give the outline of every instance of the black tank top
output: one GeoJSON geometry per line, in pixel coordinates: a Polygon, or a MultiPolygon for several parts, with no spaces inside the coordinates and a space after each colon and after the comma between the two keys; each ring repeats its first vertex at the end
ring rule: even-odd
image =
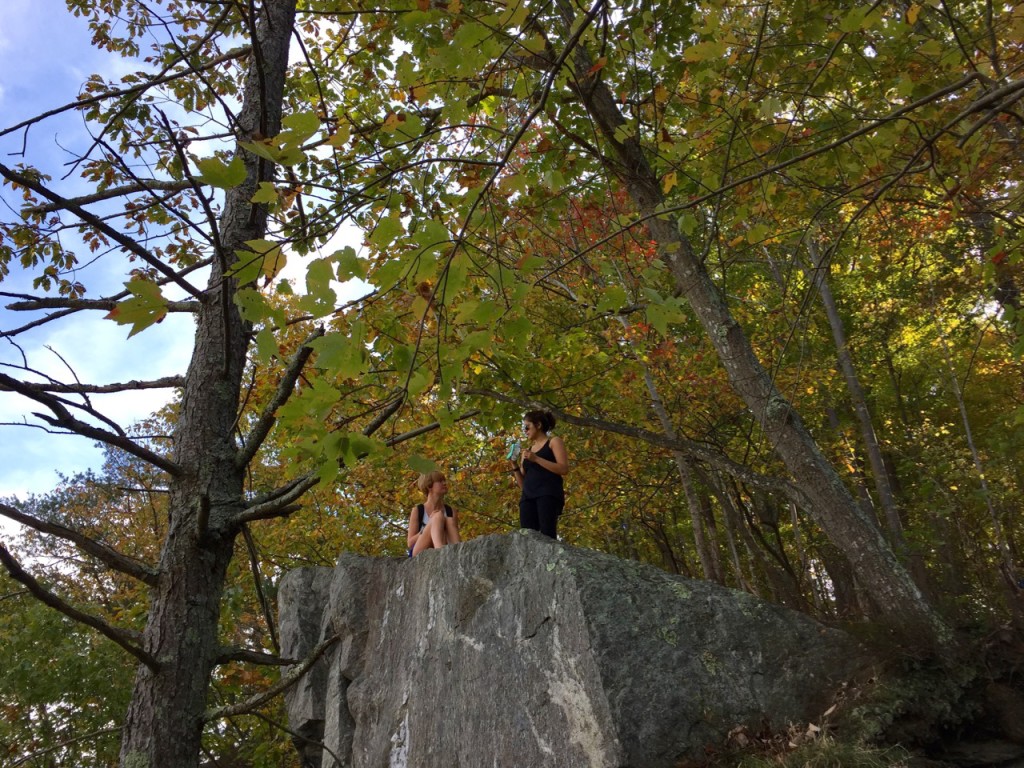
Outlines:
{"type": "MultiPolygon", "coordinates": [[[[528,499],[550,496],[564,498],[563,477],[534,462],[523,461],[523,476],[522,497],[528,499]]],[[[554,462],[555,456],[548,439],[540,450],[536,452],[536,456],[554,462]]]]}

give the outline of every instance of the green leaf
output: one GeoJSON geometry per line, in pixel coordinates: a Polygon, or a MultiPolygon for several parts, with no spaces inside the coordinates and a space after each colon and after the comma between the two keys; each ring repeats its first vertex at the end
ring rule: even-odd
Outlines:
{"type": "Polygon", "coordinates": [[[235,302],[239,309],[244,320],[253,323],[261,322],[270,316],[270,309],[265,297],[261,292],[251,288],[244,288],[235,293],[235,302]]]}
{"type": "Polygon", "coordinates": [[[688,47],[684,50],[683,59],[688,62],[700,62],[710,60],[716,60],[722,57],[728,50],[728,43],[723,40],[710,40],[701,42],[688,47]]]}
{"type": "Polygon", "coordinates": [[[388,260],[381,266],[376,269],[370,277],[370,280],[373,285],[382,290],[389,290],[399,282],[406,267],[405,261],[398,258],[393,258],[388,260]]]}
{"type": "Polygon", "coordinates": [[[259,204],[267,204],[276,203],[278,199],[278,194],[274,185],[269,182],[260,182],[258,190],[251,199],[251,202],[259,204]]]}
{"type": "Polygon", "coordinates": [[[269,161],[274,163],[278,163],[281,154],[277,147],[269,140],[263,140],[258,142],[248,142],[240,141],[238,145],[249,152],[269,161]]]}
{"type": "Polygon", "coordinates": [[[489,324],[503,312],[502,307],[496,302],[490,299],[485,299],[481,301],[466,301],[461,303],[456,314],[456,321],[460,323],[469,323],[485,325],[489,324]]]}
{"type": "Polygon", "coordinates": [[[266,364],[278,353],[278,346],[272,330],[268,327],[263,327],[257,333],[255,338],[257,358],[261,363],[266,364]]]}
{"type": "Polygon", "coordinates": [[[852,9],[839,23],[839,28],[842,32],[849,33],[856,32],[866,27],[867,25],[865,20],[870,9],[869,5],[852,9]]]}
{"type": "Polygon", "coordinates": [[[235,250],[236,260],[226,273],[230,276],[238,280],[240,284],[245,285],[254,283],[262,272],[263,258],[260,254],[244,250],[235,250]]]}
{"type": "Polygon", "coordinates": [[[771,230],[769,226],[759,223],[751,227],[748,231],[746,237],[747,242],[753,244],[761,242],[770,234],[771,230]]]}
{"type": "Polygon", "coordinates": [[[414,371],[409,379],[407,391],[410,398],[415,398],[427,390],[432,382],[432,376],[429,370],[421,367],[414,371]]]}
{"type": "Polygon", "coordinates": [[[370,242],[379,247],[384,248],[390,245],[405,231],[401,221],[397,215],[388,215],[380,218],[370,237],[370,242]]]}
{"type": "Polygon", "coordinates": [[[339,332],[329,333],[311,342],[310,346],[317,352],[317,366],[342,378],[355,378],[361,374],[366,360],[366,350],[363,341],[363,334],[358,331],[348,335],[339,332]]]}
{"type": "Polygon", "coordinates": [[[262,276],[271,279],[277,275],[285,265],[286,258],[279,243],[263,239],[252,239],[245,243],[251,250],[235,250],[237,261],[227,271],[228,275],[235,278],[243,285],[253,282],[262,276]]]}
{"type": "Polygon", "coordinates": [[[431,460],[418,455],[412,455],[407,460],[408,466],[414,471],[420,474],[425,474],[439,470],[438,465],[431,460]]]}
{"type": "Polygon", "coordinates": [[[246,168],[240,155],[236,154],[227,166],[217,156],[198,160],[196,164],[200,172],[200,177],[203,182],[222,189],[229,189],[237,186],[244,182],[246,177],[246,168]]]}
{"type": "Polygon", "coordinates": [[[115,321],[120,325],[131,325],[133,329],[127,334],[130,338],[150,326],[163,320],[167,313],[167,301],[163,296],[157,284],[145,279],[135,279],[123,284],[133,296],[120,302],[104,317],[115,321]]]}
{"type": "Polygon", "coordinates": [[[425,218],[416,220],[416,233],[414,238],[416,243],[426,249],[435,249],[451,241],[451,236],[447,227],[440,222],[434,219],[425,218]]]}
{"type": "Polygon", "coordinates": [[[281,134],[282,145],[286,147],[297,147],[319,131],[321,123],[316,113],[311,111],[294,113],[283,118],[282,123],[288,130],[281,134]]]}
{"type": "Polygon", "coordinates": [[[452,259],[445,274],[442,278],[442,303],[449,305],[464,288],[468,279],[469,259],[461,250],[452,259]]]}
{"type": "Polygon", "coordinates": [[[626,305],[628,301],[628,297],[625,290],[621,286],[613,285],[605,289],[597,307],[598,311],[617,311],[626,305]]]}
{"type": "Polygon", "coordinates": [[[357,462],[367,456],[377,451],[382,447],[379,442],[358,432],[350,432],[341,440],[341,456],[344,460],[347,466],[352,466],[357,462]]]}
{"type": "Polygon", "coordinates": [[[334,253],[332,257],[337,265],[337,279],[342,282],[355,278],[361,280],[365,280],[366,276],[366,267],[363,261],[359,257],[355,250],[350,245],[334,253]]]}

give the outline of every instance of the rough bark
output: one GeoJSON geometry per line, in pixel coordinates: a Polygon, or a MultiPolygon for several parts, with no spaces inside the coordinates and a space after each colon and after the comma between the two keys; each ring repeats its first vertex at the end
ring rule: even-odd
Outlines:
{"type": "MultiPolygon", "coordinates": [[[[244,241],[262,237],[266,231],[266,210],[249,203],[260,181],[271,181],[274,168],[268,163],[243,152],[248,177],[242,185],[227,192],[219,227],[218,250],[196,320],[195,346],[184,386],[174,441],[174,455],[183,472],[169,482],[170,526],[163,548],[144,637],[145,648],[158,660],[157,669],[140,666],[124,727],[120,761],[125,768],[198,766],[207,689],[218,653],[218,623],[224,580],[239,528],[235,519],[244,506],[244,463],[237,461],[238,447],[233,437],[242,378],[251,331],[234,304],[235,281],[225,275],[244,241]]],[[[270,0],[258,7],[254,52],[244,90],[243,104],[235,129],[240,140],[258,133],[269,137],[279,132],[289,40],[295,12],[295,0],[270,0]]]]}
{"type": "MultiPolygon", "coordinates": [[[[832,542],[857,566],[859,579],[872,592],[880,620],[907,636],[940,644],[949,640],[949,631],[900,564],[878,527],[866,517],[793,408],[769,375],[692,245],[667,216],[659,215],[665,202],[658,179],[639,141],[633,136],[613,94],[600,77],[587,50],[579,44],[572,61],[576,76],[571,80],[582,105],[592,119],[610,157],[610,163],[627,190],[674,279],[677,291],[687,300],[712,343],[735,391],[739,394],[793,477],[797,480],[813,504],[810,512],[832,542]]],[[[559,2],[566,39],[577,20],[574,8],[566,2],[559,2]]]]}

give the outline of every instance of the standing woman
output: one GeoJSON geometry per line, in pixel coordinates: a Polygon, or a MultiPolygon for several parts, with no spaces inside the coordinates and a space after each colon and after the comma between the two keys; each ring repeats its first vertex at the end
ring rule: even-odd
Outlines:
{"type": "Polygon", "coordinates": [[[425,496],[425,501],[414,506],[410,513],[407,537],[408,551],[410,557],[430,548],[437,548],[460,541],[457,512],[445,502],[448,485],[445,475],[440,470],[419,475],[416,485],[425,496]]]}
{"type": "Polygon", "coordinates": [[[522,490],[520,501],[520,524],[522,528],[537,530],[553,539],[557,539],[557,522],[565,503],[563,480],[569,469],[568,457],[562,438],[548,435],[555,425],[555,417],[547,410],[533,410],[524,414],[524,425],[528,446],[523,450],[519,465],[514,468],[513,473],[517,484],[522,490]]]}

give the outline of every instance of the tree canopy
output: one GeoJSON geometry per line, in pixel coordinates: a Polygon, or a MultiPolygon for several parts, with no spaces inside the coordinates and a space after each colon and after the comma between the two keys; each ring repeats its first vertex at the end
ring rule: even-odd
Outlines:
{"type": "Polygon", "coordinates": [[[753,592],[832,621],[870,622],[941,648],[961,624],[1021,620],[1022,333],[1019,284],[1024,12],[1012,5],[981,1],[736,3],[569,2],[263,0],[248,5],[126,0],[67,0],[67,12],[88,19],[95,46],[124,59],[117,79],[89,76],[77,100],[0,130],[5,213],[0,222],[0,275],[6,306],[0,391],[24,401],[25,424],[3,426],[12,441],[33,427],[103,444],[107,465],[41,496],[3,501],[0,512],[32,531],[0,552],[8,576],[1,596],[23,618],[0,626],[5,639],[3,748],[17,759],[81,748],[80,764],[165,765],[197,765],[203,752],[229,757],[248,733],[267,734],[251,764],[279,764],[266,700],[290,660],[278,658],[271,596],[280,572],[298,563],[329,564],[340,549],[400,556],[415,472],[443,467],[468,536],[508,530],[516,520],[504,452],[526,408],[555,412],[572,462],[562,538],[753,592]],[[170,315],[190,316],[195,337],[187,370],[155,381],[88,381],[44,367],[48,330],[97,312],[125,330],[124,358],[170,315]],[[154,388],[171,392],[171,406],[140,425],[125,424],[103,406],[105,394],[154,388]],[[44,127],[73,113],[89,138],[64,169],[51,164],[44,127]],[[70,676],[98,679],[118,663],[117,694],[97,703],[90,690],[62,691],[70,676]],[[60,634],[36,687],[40,636],[60,634]],[[95,734],[83,748],[61,736],[95,734]]]}

